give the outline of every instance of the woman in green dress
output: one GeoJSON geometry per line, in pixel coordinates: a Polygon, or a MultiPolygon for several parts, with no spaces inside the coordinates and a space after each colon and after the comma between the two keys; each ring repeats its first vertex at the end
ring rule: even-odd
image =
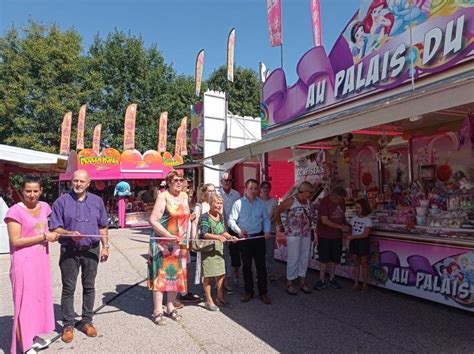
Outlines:
{"type": "Polygon", "coordinates": [[[224,299],[223,285],[225,274],[225,263],[223,251],[224,249],[223,241],[237,239],[225,231],[224,219],[221,213],[223,205],[223,199],[218,193],[210,193],[209,198],[210,210],[206,213],[202,214],[200,219],[199,236],[201,239],[214,240],[215,247],[213,251],[207,252],[201,252],[201,256],[203,283],[206,299],[205,308],[211,311],[218,311],[219,309],[214,302],[211,293],[211,279],[215,278],[217,289],[217,294],[216,303],[221,306],[230,307],[229,303],[224,299]]]}

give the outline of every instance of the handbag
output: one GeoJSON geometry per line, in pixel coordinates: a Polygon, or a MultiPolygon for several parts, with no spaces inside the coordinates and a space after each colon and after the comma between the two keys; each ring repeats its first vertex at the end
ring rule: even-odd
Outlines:
{"type": "Polygon", "coordinates": [[[215,250],[215,241],[211,240],[198,239],[194,239],[189,241],[192,243],[190,247],[193,252],[200,252],[202,253],[211,252],[215,250]]]}

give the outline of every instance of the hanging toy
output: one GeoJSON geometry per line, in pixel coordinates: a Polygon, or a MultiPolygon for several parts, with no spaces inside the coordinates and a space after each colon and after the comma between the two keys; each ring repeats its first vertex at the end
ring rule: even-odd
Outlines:
{"type": "Polygon", "coordinates": [[[393,154],[388,151],[388,143],[389,143],[386,135],[384,134],[383,134],[378,141],[376,157],[378,161],[384,165],[389,165],[391,162],[392,164],[393,154]]]}
{"type": "Polygon", "coordinates": [[[347,133],[349,134],[339,135],[337,138],[341,145],[340,149],[340,153],[342,157],[342,162],[346,163],[347,165],[350,161],[350,149],[352,148],[352,144],[353,134],[351,133],[347,133]]]}
{"type": "Polygon", "coordinates": [[[118,183],[117,184],[114,191],[114,196],[123,197],[128,196],[132,195],[131,194],[130,184],[128,182],[122,181],[118,183]]]}

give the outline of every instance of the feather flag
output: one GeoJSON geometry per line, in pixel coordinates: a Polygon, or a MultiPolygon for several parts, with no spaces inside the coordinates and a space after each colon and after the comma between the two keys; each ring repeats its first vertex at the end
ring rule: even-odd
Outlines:
{"type": "Polygon", "coordinates": [[[67,112],[64,117],[63,120],[61,127],[61,135],[60,150],[60,154],[63,154],[68,155],[70,150],[70,140],[71,132],[72,116],[72,112],[67,112]]]}
{"type": "Polygon", "coordinates": [[[266,80],[269,74],[269,71],[266,66],[262,61],[261,63],[260,61],[259,66],[260,82],[263,84],[266,80]]]}
{"type": "Polygon", "coordinates": [[[282,29],[281,22],[282,18],[281,11],[281,0],[267,0],[267,11],[269,31],[270,39],[270,43],[271,47],[273,47],[282,45],[282,29]]]}
{"type": "Polygon", "coordinates": [[[86,109],[86,105],[82,105],[79,112],[77,127],[76,150],[80,150],[84,149],[84,137],[85,123],[86,109]]]}
{"type": "Polygon", "coordinates": [[[92,148],[98,155],[100,152],[100,148],[101,134],[101,130],[102,124],[97,124],[94,129],[93,136],[92,148]]]}
{"type": "Polygon", "coordinates": [[[158,135],[159,133],[158,146],[158,152],[166,152],[167,140],[167,128],[168,112],[163,112],[160,114],[159,123],[159,130],[158,135]]]}
{"type": "Polygon", "coordinates": [[[204,49],[203,49],[199,51],[199,52],[196,59],[195,78],[195,92],[196,96],[200,96],[201,85],[202,81],[203,68],[204,60],[204,49]]]}
{"type": "Polygon", "coordinates": [[[131,104],[127,107],[125,115],[124,131],[124,135],[123,150],[135,149],[135,128],[136,118],[137,104],[131,104]]]}
{"type": "Polygon", "coordinates": [[[187,150],[187,117],[182,118],[180,129],[181,127],[180,136],[180,151],[179,155],[184,156],[188,155],[187,150]]]}
{"type": "Polygon", "coordinates": [[[176,134],[175,147],[174,156],[179,156],[181,152],[181,132],[182,128],[181,126],[177,128],[176,134]]]}
{"type": "Polygon", "coordinates": [[[234,81],[234,56],[235,34],[235,28],[232,28],[230,32],[229,33],[227,47],[227,79],[232,82],[234,81]]]}
{"type": "Polygon", "coordinates": [[[322,44],[321,23],[320,0],[310,0],[310,6],[312,22],[313,34],[314,43],[315,47],[321,46],[322,44]]]}

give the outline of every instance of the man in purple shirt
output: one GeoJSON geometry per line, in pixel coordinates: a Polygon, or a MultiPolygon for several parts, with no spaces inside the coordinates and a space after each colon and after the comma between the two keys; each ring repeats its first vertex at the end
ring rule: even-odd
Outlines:
{"type": "Polygon", "coordinates": [[[54,202],[52,209],[50,229],[64,236],[59,239],[61,246],[59,265],[61,272],[62,284],[61,307],[63,319],[63,329],[62,340],[69,344],[74,338],[75,319],[74,302],[74,295],[79,269],[82,273],[81,277],[83,290],[82,320],[79,327],[88,337],[97,337],[97,332],[92,322],[95,293],[95,280],[99,261],[104,263],[108,258],[108,216],[103,202],[101,198],[87,191],[90,184],[90,179],[86,170],[77,170],[73,175],[71,192],[63,195],[54,202]],[[98,235],[92,237],[86,235],[98,235]],[[99,248],[102,242],[102,249],[99,248]]]}

